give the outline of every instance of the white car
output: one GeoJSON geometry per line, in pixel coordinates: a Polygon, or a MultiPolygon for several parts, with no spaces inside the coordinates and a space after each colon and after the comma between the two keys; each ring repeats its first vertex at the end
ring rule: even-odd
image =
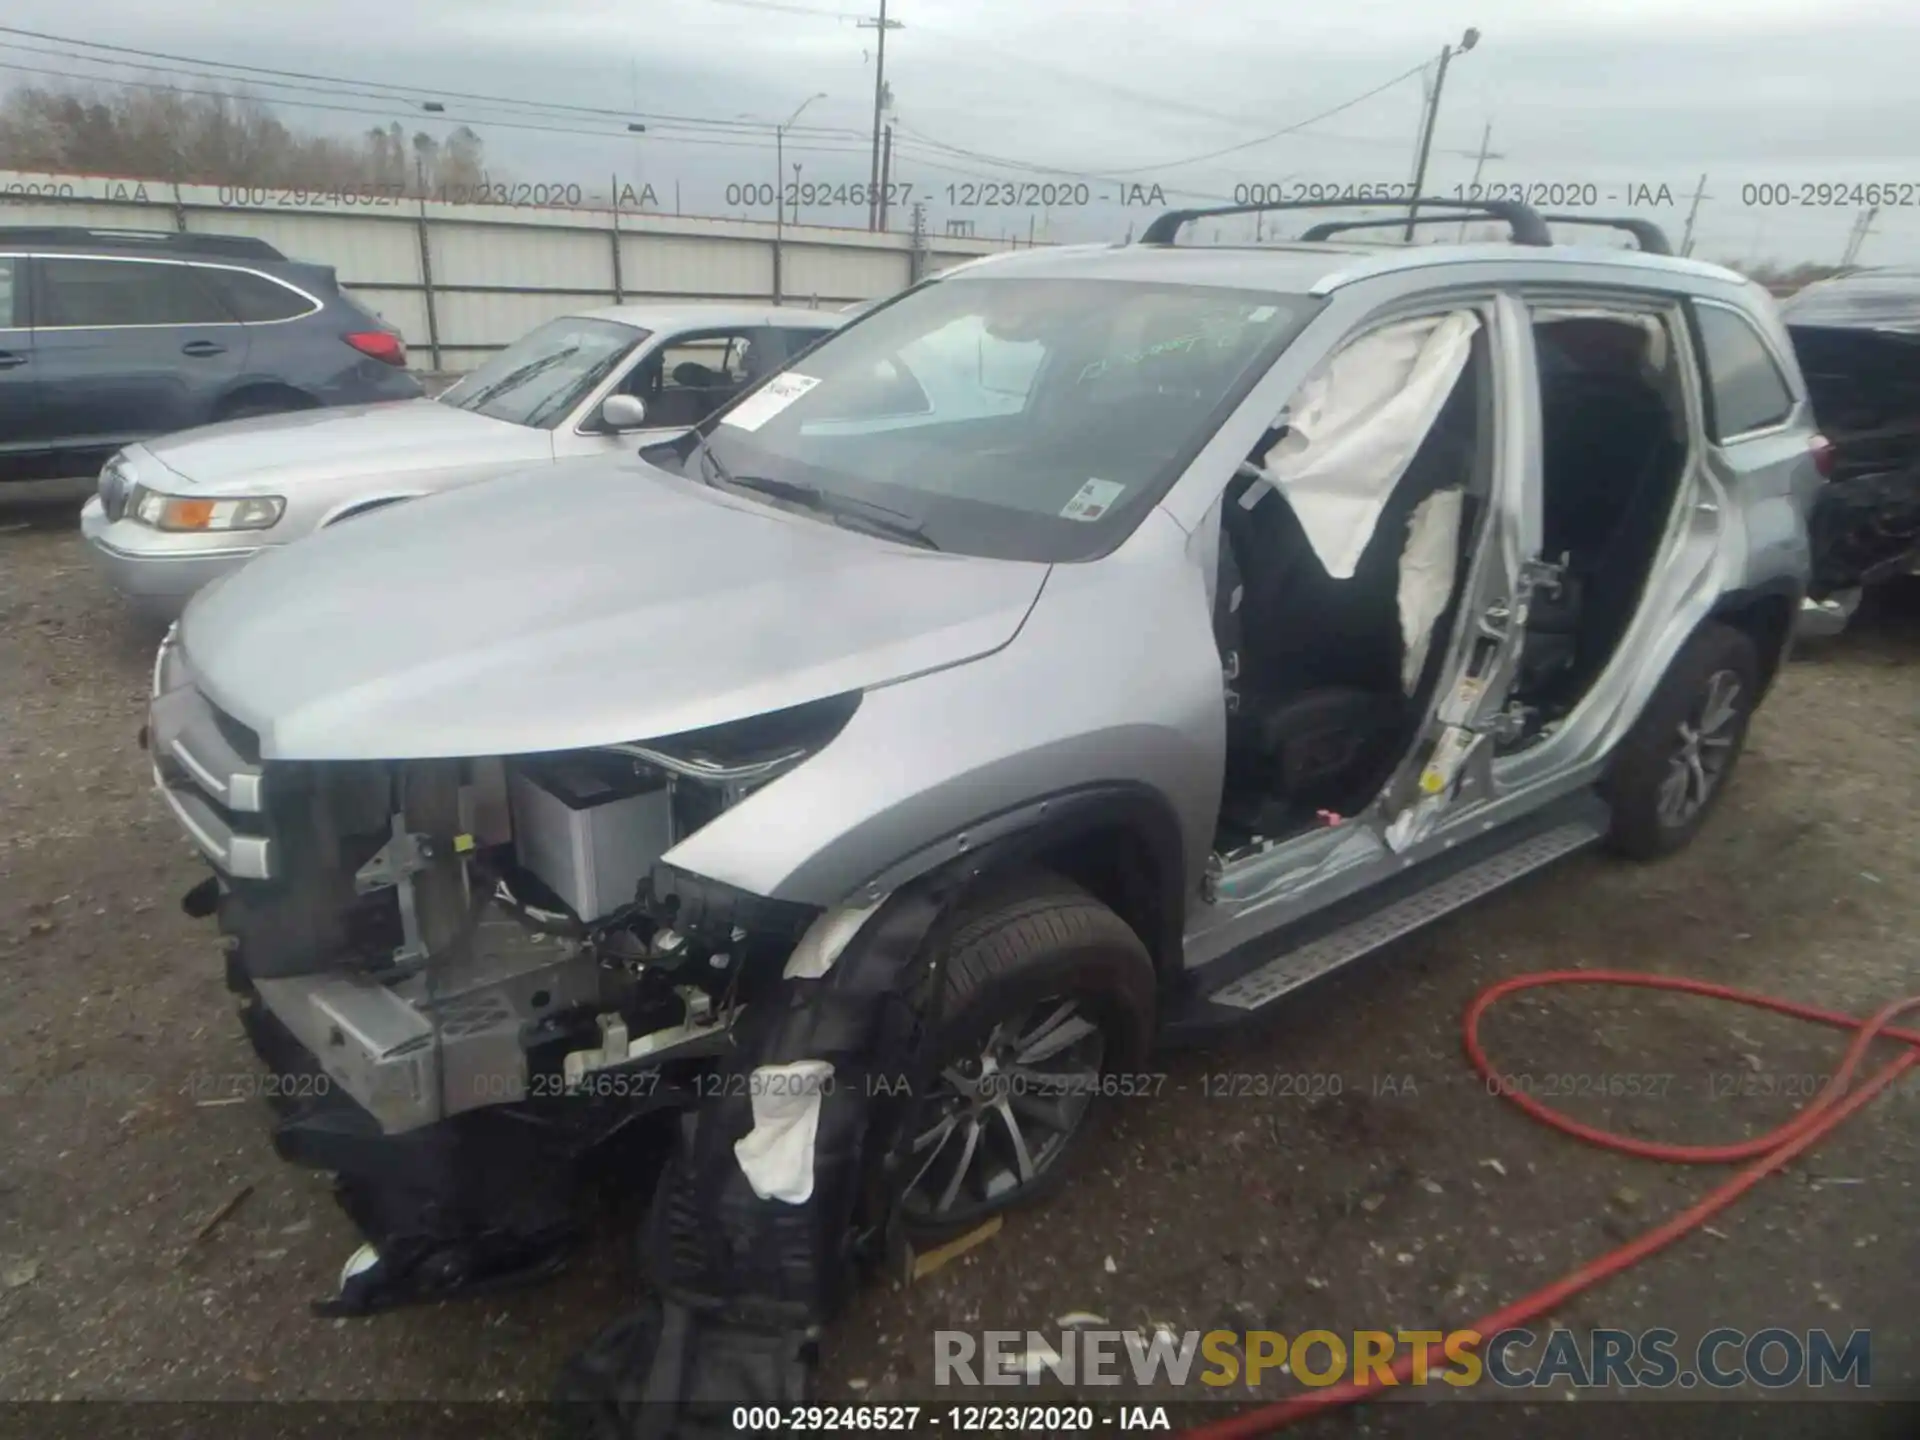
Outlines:
{"type": "Polygon", "coordinates": [[[294,412],[203,427],[127,446],[109,460],[80,518],[90,552],[107,581],[141,610],[161,618],[174,618],[197,589],[261,552],[378,507],[567,458],[603,456],[634,447],[640,432],[678,431],[697,422],[849,320],[838,312],[723,304],[615,306],[557,318],[529,333],[435,398],[294,412]]]}

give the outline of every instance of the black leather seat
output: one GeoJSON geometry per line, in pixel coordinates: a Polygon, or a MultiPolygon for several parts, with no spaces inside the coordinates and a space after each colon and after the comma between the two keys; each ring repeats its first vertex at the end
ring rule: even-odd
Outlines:
{"type": "Polygon", "coordinates": [[[1551,697],[1558,686],[1584,687],[1605,663],[1632,614],[1655,546],[1669,516],[1660,492],[1676,482],[1684,451],[1664,402],[1648,383],[1632,374],[1563,370],[1543,383],[1543,555],[1556,561],[1565,556],[1566,578],[1560,595],[1537,597],[1531,606],[1521,684],[1522,694],[1551,697]]]}
{"type": "MultiPolygon", "coordinates": [[[[1240,605],[1217,607],[1222,652],[1237,654],[1236,708],[1229,718],[1228,818],[1247,829],[1274,834],[1286,815],[1325,809],[1347,814],[1369,802],[1410,734],[1420,696],[1409,699],[1403,687],[1398,585],[1408,523],[1416,507],[1436,490],[1468,482],[1473,455],[1472,386],[1462,383],[1390,496],[1350,578],[1336,580],[1319,560],[1292,506],[1267,483],[1243,474],[1230,483],[1223,508],[1222,598],[1238,583],[1240,605]]],[[[1443,646],[1433,646],[1429,666],[1437,665],[1443,646]]]]}

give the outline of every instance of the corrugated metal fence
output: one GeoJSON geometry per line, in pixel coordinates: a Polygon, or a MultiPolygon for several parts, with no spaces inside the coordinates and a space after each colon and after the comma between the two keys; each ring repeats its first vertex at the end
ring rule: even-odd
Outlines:
{"type": "Polygon", "coordinates": [[[279,186],[228,186],[0,171],[0,225],[63,225],[243,234],[264,239],[294,258],[332,266],[343,285],[401,330],[418,362],[438,371],[463,371],[548,318],[586,307],[647,300],[771,301],[831,308],[892,293],[926,274],[1005,247],[993,241],[653,214],[586,205],[541,205],[406,197],[395,187],[363,186],[316,190],[279,186]]]}

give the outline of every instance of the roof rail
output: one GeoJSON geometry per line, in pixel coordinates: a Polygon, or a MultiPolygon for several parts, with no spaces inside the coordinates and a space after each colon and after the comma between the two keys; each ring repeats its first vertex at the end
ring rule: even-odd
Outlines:
{"type": "Polygon", "coordinates": [[[25,245],[123,247],[236,258],[284,260],[288,257],[268,242],[255,237],[160,230],[145,230],[67,226],[0,226],[0,244],[25,245]]]}
{"type": "MultiPolygon", "coordinates": [[[[1371,228],[1395,226],[1403,227],[1409,223],[1406,216],[1396,216],[1365,219],[1321,222],[1304,231],[1299,239],[1306,242],[1319,242],[1349,231],[1371,228]]],[[[1469,215],[1446,214],[1442,215],[1418,215],[1410,222],[1417,226],[1448,224],[1457,225],[1472,223],[1481,217],[1469,215]]]]}
{"type": "Polygon", "coordinates": [[[1183,225],[1197,219],[1287,210],[1350,209],[1389,206],[1408,209],[1408,217],[1364,223],[1379,224],[1406,223],[1409,217],[1420,224],[1413,207],[1430,207],[1453,212],[1441,219],[1459,219],[1462,214],[1480,215],[1505,221],[1509,225],[1511,243],[1543,247],[1554,243],[1545,222],[1531,207],[1516,201],[1466,201],[1437,197],[1413,197],[1405,199],[1337,199],[1290,201],[1165,211],[1144,230],[1138,244],[1172,244],[1183,225]]]}
{"type": "Polygon", "coordinates": [[[1622,230],[1635,238],[1639,249],[1645,253],[1670,256],[1675,253],[1664,231],[1655,222],[1628,217],[1591,216],[1567,214],[1551,214],[1541,217],[1552,225],[1581,225],[1600,226],[1622,230]]]}

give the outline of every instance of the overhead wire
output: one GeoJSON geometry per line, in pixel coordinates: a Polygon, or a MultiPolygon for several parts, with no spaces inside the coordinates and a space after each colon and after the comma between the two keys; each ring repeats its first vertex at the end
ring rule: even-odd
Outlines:
{"type": "MultiPolygon", "coordinates": [[[[181,72],[230,84],[247,83],[242,76],[258,77],[256,82],[282,88],[299,88],[340,98],[372,99],[418,106],[424,100],[457,100],[494,107],[519,108],[556,115],[574,115],[625,123],[638,118],[673,125],[748,131],[771,128],[763,122],[680,115],[635,107],[620,109],[488,94],[403,83],[374,82],[321,73],[260,66],[88,40],[0,24],[0,33],[132,59],[119,61],[86,54],[67,53],[63,58],[94,64],[119,64],[127,68],[167,69],[173,67],[197,67],[181,72]],[[322,89],[310,84],[290,86],[286,82],[316,82],[322,89]],[[238,71],[239,75],[213,74],[209,71],[238,71]]],[[[794,125],[786,133],[828,133],[864,136],[866,132],[845,127],[794,125]]],[[[15,49],[35,48],[2,42],[15,49]]]]}
{"type": "MultiPolygon", "coordinates": [[[[601,139],[626,139],[637,116],[648,120],[645,133],[672,144],[718,148],[760,149],[769,122],[679,115],[638,108],[620,109],[356,79],[327,73],[225,61],[1,25],[0,34],[80,48],[64,50],[0,39],[0,49],[90,66],[145,70],[223,85],[255,85],[316,100],[278,93],[253,97],[271,104],[392,121],[391,111],[341,101],[406,107],[410,124],[432,122],[601,139]],[[424,99],[464,101],[458,115],[443,108],[414,115],[424,99]],[[552,122],[556,116],[621,124],[618,130],[552,122]]],[[[950,144],[896,119],[895,153],[940,174],[992,181],[1002,180],[1006,171],[1092,182],[1169,170],[1252,148],[1343,112],[1419,72],[1416,67],[1318,114],[1231,146],[1147,165],[1098,170],[1043,165],[950,144]],[[973,168],[984,163],[1000,173],[973,168]]],[[[138,78],[0,61],[0,70],[96,84],[216,98],[235,98],[232,92],[138,78]]],[[[859,156],[868,153],[868,131],[814,124],[784,127],[789,147],[802,154],[859,156]]],[[[824,11],[767,0],[708,0],[717,3],[832,18],[850,18],[847,12],[824,11]]],[[[1161,193],[1184,198],[1225,201],[1230,197],[1190,185],[1162,185],[1161,193]]],[[[1239,124],[1235,118],[1214,112],[1212,118],[1239,124]]]]}

